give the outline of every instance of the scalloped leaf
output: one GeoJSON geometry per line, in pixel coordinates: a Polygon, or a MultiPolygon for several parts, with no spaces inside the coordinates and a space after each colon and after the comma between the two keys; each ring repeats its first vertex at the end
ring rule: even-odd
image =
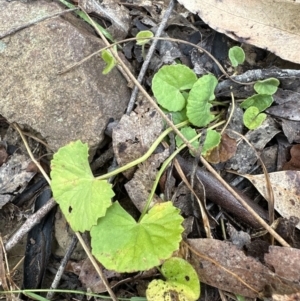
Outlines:
{"type": "Polygon", "coordinates": [[[197,81],[197,77],[195,73],[189,68],[183,65],[172,65],[162,67],[154,76],[152,82],[152,90],[156,99],[157,99],[158,104],[169,111],[174,111],[172,112],[180,111],[184,108],[186,104],[186,100],[183,94],[182,94],[184,90],[188,90],[192,88],[193,84],[197,81]]]}
{"type": "Polygon", "coordinates": [[[92,254],[108,269],[120,272],[131,272],[147,270],[162,263],[160,262],[170,257],[174,251],[178,249],[183,229],[181,225],[183,218],[180,216],[179,211],[171,202],[166,202],[157,204],[152,208],[149,211],[139,223],[134,220],[120,205],[117,201],[107,210],[105,217],[99,219],[98,224],[91,229],[92,245],[92,254]]]}
{"type": "Polygon", "coordinates": [[[165,261],[161,269],[163,275],[166,279],[166,281],[160,280],[153,280],[149,285],[146,291],[147,301],[159,301],[174,300],[170,298],[176,295],[176,300],[185,301],[193,301],[198,299],[200,295],[200,285],[197,273],[194,269],[188,262],[181,258],[174,257],[165,261]]]}
{"type": "Polygon", "coordinates": [[[205,126],[213,120],[214,116],[210,112],[210,108],[213,106],[208,102],[215,99],[214,91],[216,87],[218,82],[215,76],[208,74],[210,75],[205,75],[198,79],[196,83],[193,86],[189,94],[187,101],[187,111],[186,113],[189,120],[192,124],[196,126],[201,127],[205,126]]]}
{"type": "Polygon", "coordinates": [[[73,230],[83,232],[91,229],[97,222],[98,218],[104,216],[108,207],[111,205],[111,199],[114,195],[111,185],[106,181],[96,180],[91,171],[88,160],[88,146],[80,141],[75,141],[59,149],[57,153],[55,153],[51,162],[51,187],[53,192],[53,196],[59,205],[66,219],[73,230]]]}

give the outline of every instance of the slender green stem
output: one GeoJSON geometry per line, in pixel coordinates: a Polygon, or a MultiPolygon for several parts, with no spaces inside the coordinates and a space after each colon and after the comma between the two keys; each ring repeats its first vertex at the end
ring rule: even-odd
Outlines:
{"type": "MultiPolygon", "coordinates": [[[[20,290],[4,291],[0,291],[0,294],[19,294],[21,293],[28,296],[38,298],[38,297],[40,298],[35,300],[49,300],[45,298],[33,293],[45,293],[51,291],[58,293],[65,293],[82,295],[100,298],[109,300],[113,299],[109,296],[101,295],[93,293],[90,293],[82,291],[73,290],[55,289],[51,290],[47,289],[32,289],[28,290],[20,290]]],[[[129,301],[132,299],[130,298],[117,298],[120,300],[129,301]]]]}
{"type": "MultiPolygon", "coordinates": [[[[105,174],[95,178],[98,180],[102,180],[107,179],[135,166],[143,162],[150,157],[157,147],[161,142],[173,129],[171,128],[167,128],[155,141],[151,146],[147,152],[141,157],[111,172],[105,174]]],[[[180,128],[187,125],[189,123],[187,120],[176,125],[175,124],[176,128],[180,128]]]]}
{"type": "MultiPolygon", "coordinates": [[[[167,158],[161,167],[159,171],[156,176],[155,180],[150,193],[147,200],[146,204],[141,215],[139,219],[139,223],[141,221],[144,216],[148,211],[149,207],[155,193],[157,186],[162,175],[165,170],[170,163],[179,153],[182,150],[188,145],[184,144],[181,146],[167,158]]],[[[201,135],[201,133],[200,133],[194,137],[190,140],[189,139],[189,143],[191,143],[198,139],[201,135]]],[[[211,129],[218,127],[226,121],[222,121],[208,128],[211,129]]]]}

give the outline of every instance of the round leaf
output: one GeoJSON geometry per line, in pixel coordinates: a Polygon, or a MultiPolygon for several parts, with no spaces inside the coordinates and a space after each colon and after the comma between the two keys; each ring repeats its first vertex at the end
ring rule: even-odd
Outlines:
{"type": "Polygon", "coordinates": [[[273,97],[269,95],[263,94],[257,94],[248,98],[241,103],[241,108],[246,109],[253,106],[259,108],[257,109],[261,112],[265,110],[266,108],[270,107],[273,101],[273,97]]]}
{"type": "Polygon", "coordinates": [[[98,218],[105,215],[107,209],[111,204],[111,199],[114,195],[111,185],[104,181],[96,180],[91,172],[88,160],[88,146],[80,141],[75,141],[59,149],[51,162],[51,187],[53,192],[53,196],[59,205],[66,219],[74,231],[79,231],[83,232],[91,229],[92,226],[97,224],[98,218]]]}
{"type": "Polygon", "coordinates": [[[271,95],[275,94],[277,90],[280,83],[278,79],[274,78],[269,78],[264,80],[258,81],[254,84],[254,90],[259,94],[264,94],[271,95]]]}
{"type": "Polygon", "coordinates": [[[243,116],[243,121],[245,126],[250,130],[255,129],[262,124],[262,123],[266,118],[266,114],[262,113],[260,113],[258,108],[254,107],[249,107],[245,112],[243,116]]]}
{"type": "Polygon", "coordinates": [[[176,295],[176,300],[187,301],[193,301],[198,299],[200,294],[200,285],[198,277],[196,272],[192,266],[186,261],[180,258],[171,258],[166,260],[161,269],[167,281],[159,280],[153,280],[149,285],[146,292],[147,300],[150,301],[157,301],[174,300],[170,298],[176,295]]]}
{"type": "Polygon", "coordinates": [[[136,44],[141,46],[144,45],[150,41],[150,37],[151,38],[155,35],[149,30],[144,30],[146,31],[141,31],[136,35],[137,41],[137,43],[136,44]]]}
{"type": "Polygon", "coordinates": [[[237,46],[235,46],[229,49],[229,58],[231,63],[233,67],[237,67],[238,65],[243,63],[245,59],[245,54],[242,48],[237,46]]]}
{"type": "Polygon", "coordinates": [[[169,111],[181,111],[185,107],[186,103],[185,97],[182,95],[182,91],[189,89],[191,89],[193,85],[197,80],[196,74],[189,68],[183,65],[172,65],[162,67],[154,76],[152,82],[152,88],[154,95],[157,100],[158,104],[169,111]]]}
{"type": "Polygon", "coordinates": [[[91,231],[92,243],[91,241],[93,255],[108,269],[120,272],[130,272],[147,270],[160,264],[162,260],[170,257],[174,251],[178,249],[183,229],[181,225],[183,219],[179,214],[179,210],[173,206],[171,202],[162,203],[155,205],[143,218],[139,224],[122,208],[117,201],[107,211],[106,216],[98,220],[98,225],[93,227],[91,231]]]}
{"type": "Polygon", "coordinates": [[[214,76],[209,74],[201,77],[193,86],[189,94],[187,102],[187,116],[189,120],[192,124],[196,126],[201,127],[205,126],[213,120],[214,116],[210,112],[211,105],[208,101],[215,99],[214,92],[215,88],[217,84],[217,80],[214,76]]]}

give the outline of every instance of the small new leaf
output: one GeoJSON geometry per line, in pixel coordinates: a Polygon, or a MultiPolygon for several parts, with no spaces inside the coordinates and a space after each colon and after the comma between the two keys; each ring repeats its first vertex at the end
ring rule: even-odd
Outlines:
{"type": "Polygon", "coordinates": [[[140,31],[136,36],[137,40],[136,44],[141,46],[144,45],[150,41],[150,37],[151,39],[154,35],[151,31],[147,30],[143,31],[140,31]]]}
{"type": "Polygon", "coordinates": [[[122,272],[131,272],[147,270],[160,264],[162,260],[169,258],[174,251],[178,249],[183,229],[181,225],[183,218],[180,216],[179,211],[171,202],[166,202],[157,204],[144,216],[142,220],[138,223],[122,208],[117,201],[107,211],[105,217],[99,219],[98,224],[91,229],[91,235],[92,253],[107,269],[122,272]]]}
{"type": "Polygon", "coordinates": [[[266,114],[262,113],[260,113],[259,109],[256,107],[249,107],[245,112],[243,116],[243,120],[244,124],[247,128],[251,130],[255,129],[261,125],[262,123],[266,118],[266,114]]]}
{"type": "Polygon", "coordinates": [[[91,229],[93,225],[96,225],[98,218],[104,216],[108,207],[111,205],[111,199],[114,195],[111,185],[105,181],[96,180],[91,171],[88,160],[88,146],[80,141],[75,141],[59,149],[51,162],[51,187],[53,192],[53,196],[59,205],[66,219],[73,230],[83,232],[91,229]]]}
{"type": "Polygon", "coordinates": [[[254,84],[254,90],[259,94],[264,94],[271,95],[275,94],[277,90],[280,83],[278,79],[274,78],[269,78],[264,80],[258,81],[254,84]]]}
{"type": "Polygon", "coordinates": [[[101,56],[104,61],[105,61],[106,65],[106,66],[102,72],[102,74],[106,75],[107,74],[115,67],[117,63],[116,60],[109,50],[104,50],[101,52],[101,56]]]}
{"type": "Polygon", "coordinates": [[[229,58],[231,63],[233,67],[237,67],[238,65],[243,63],[245,59],[245,54],[242,48],[237,46],[235,46],[229,49],[229,58]]]}

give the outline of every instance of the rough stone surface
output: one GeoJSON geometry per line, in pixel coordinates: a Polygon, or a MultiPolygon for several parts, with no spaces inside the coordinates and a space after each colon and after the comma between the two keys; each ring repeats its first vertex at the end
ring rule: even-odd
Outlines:
{"type": "MultiPolygon", "coordinates": [[[[58,72],[75,63],[104,46],[101,41],[86,31],[80,20],[72,18],[77,22],[75,26],[68,21],[72,16],[52,18],[20,31],[4,38],[0,42],[0,114],[10,122],[16,122],[29,128],[39,133],[54,151],[71,141],[79,139],[95,149],[103,139],[105,126],[110,118],[119,119],[125,110],[129,97],[129,91],[126,83],[121,74],[116,69],[107,75],[101,75],[105,63],[97,56],[64,74],[58,76],[58,72]]],[[[0,20],[6,20],[0,24],[0,35],[15,27],[25,24],[30,21],[63,10],[57,3],[42,1],[36,1],[27,3],[15,2],[10,3],[0,0],[0,20]]]]}

